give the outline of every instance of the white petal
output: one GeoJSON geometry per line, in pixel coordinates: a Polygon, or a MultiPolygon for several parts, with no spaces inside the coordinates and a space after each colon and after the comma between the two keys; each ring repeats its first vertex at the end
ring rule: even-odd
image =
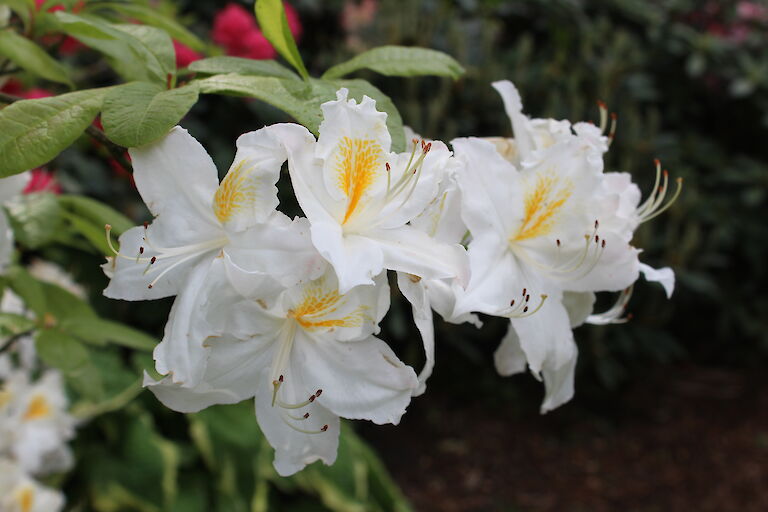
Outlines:
{"type": "Polygon", "coordinates": [[[483,324],[476,314],[466,313],[455,315],[456,303],[457,297],[464,292],[464,289],[460,286],[456,280],[434,280],[422,280],[424,286],[427,292],[430,304],[433,310],[437,312],[446,322],[457,324],[468,322],[480,329],[483,324]]]}
{"type": "Polygon", "coordinates": [[[230,231],[238,232],[265,221],[272,215],[278,204],[276,184],[279,178],[282,165],[287,159],[286,150],[277,133],[268,126],[259,130],[241,135],[237,140],[237,152],[230,168],[217,189],[213,198],[213,210],[220,222],[230,231]]]}
{"type": "Polygon", "coordinates": [[[0,179],[0,204],[5,202],[21,194],[29,182],[32,176],[30,172],[26,171],[9,177],[0,179]]]}
{"type": "Polygon", "coordinates": [[[655,269],[644,263],[640,263],[639,268],[647,281],[658,282],[663,286],[668,299],[672,297],[675,285],[675,277],[674,272],[671,268],[666,267],[655,269]]]}
{"type": "Polygon", "coordinates": [[[510,322],[507,332],[501,342],[494,354],[494,362],[498,373],[502,376],[510,376],[525,371],[527,360],[526,356],[521,347],[519,338],[512,324],[510,322]]]}
{"type": "Polygon", "coordinates": [[[525,160],[532,153],[535,148],[531,135],[529,125],[530,121],[522,112],[522,103],[519,93],[514,85],[508,80],[492,82],[492,86],[498,91],[502,98],[506,112],[512,124],[515,140],[520,156],[520,160],[525,160]]]}
{"type": "Polygon", "coordinates": [[[156,369],[161,375],[170,374],[172,382],[183,384],[188,387],[195,387],[203,376],[207,356],[204,344],[206,338],[214,333],[211,327],[206,321],[202,309],[208,299],[209,289],[216,281],[225,279],[223,259],[217,258],[212,261],[204,261],[195,266],[189,274],[186,282],[180,291],[172,307],[161,343],[156,346],[153,354],[156,364],[156,369]]]}
{"type": "Polygon", "coordinates": [[[418,376],[419,385],[413,392],[414,397],[423,394],[426,389],[426,382],[433,372],[435,361],[434,349],[435,350],[433,315],[427,291],[422,280],[418,279],[414,281],[413,276],[398,271],[397,280],[399,289],[411,304],[414,321],[420,333],[425,353],[425,364],[418,376]]]}
{"type": "Polygon", "coordinates": [[[390,423],[397,424],[410,401],[412,392],[418,385],[418,379],[412,368],[403,364],[385,342],[372,336],[359,341],[343,343],[326,336],[311,337],[298,330],[293,355],[295,368],[302,368],[304,380],[308,385],[322,389],[320,404],[342,417],[353,419],[366,419],[378,424],[390,423]]]}
{"type": "MultiPolygon", "coordinates": [[[[467,228],[461,216],[461,192],[455,177],[451,176],[441,182],[440,191],[427,208],[416,218],[411,221],[411,225],[433,237],[439,241],[447,243],[461,243],[467,232],[467,228]]],[[[457,167],[454,162],[453,168],[457,167]]]]}
{"type": "Polygon", "coordinates": [[[218,186],[217,171],[213,162],[205,150],[186,130],[177,126],[163,138],[148,145],[129,150],[134,170],[134,178],[138,189],[147,206],[154,216],[162,215],[181,233],[188,229],[194,230],[199,223],[219,224],[211,208],[211,202],[218,186]]]}
{"type": "Polygon", "coordinates": [[[316,222],[311,225],[311,234],[313,243],[319,252],[333,267],[338,277],[339,283],[339,292],[344,293],[355,286],[366,284],[373,284],[373,277],[381,273],[384,267],[382,250],[377,243],[367,237],[355,235],[344,235],[340,226],[334,223],[316,222]]]}
{"type": "Polygon", "coordinates": [[[440,242],[411,226],[407,225],[394,229],[383,229],[371,230],[365,234],[380,247],[383,258],[383,267],[392,270],[400,271],[419,276],[425,279],[457,278],[462,285],[466,284],[469,280],[469,263],[466,251],[460,244],[448,244],[440,242]]]}
{"type": "Polygon", "coordinates": [[[562,302],[567,311],[569,318],[571,327],[575,328],[583,324],[593,311],[596,298],[595,294],[591,292],[569,292],[567,291],[563,293],[562,302]]]}
{"type": "MultiPolygon", "coordinates": [[[[619,235],[612,232],[602,232],[602,241],[606,244],[595,264],[588,273],[577,279],[570,279],[562,283],[563,288],[572,291],[620,291],[632,285],[639,278],[639,250],[631,246],[619,235]]],[[[597,248],[590,254],[597,254],[597,248]]]]}
{"type": "MultiPolygon", "coordinates": [[[[270,379],[269,369],[265,369],[260,375],[261,383],[257,388],[255,403],[257,420],[264,435],[275,450],[274,466],[280,476],[288,476],[301,470],[308,464],[320,460],[328,466],[336,461],[340,424],[338,416],[324,408],[321,400],[317,400],[305,408],[296,410],[287,410],[273,403],[273,389],[270,379]],[[286,415],[290,414],[300,418],[307,411],[311,416],[305,420],[296,420],[286,415]],[[300,433],[296,428],[318,432],[316,433],[300,433]],[[327,431],[320,431],[324,424],[328,426],[327,431]]],[[[305,386],[301,373],[288,369],[285,374],[285,380],[279,389],[279,398],[285,402],[296,403],[304,400],[315,391],[305,386]]]]}

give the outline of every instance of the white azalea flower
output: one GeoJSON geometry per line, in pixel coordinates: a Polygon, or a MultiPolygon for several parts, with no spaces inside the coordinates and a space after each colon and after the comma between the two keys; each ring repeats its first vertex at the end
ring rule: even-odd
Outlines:
{"type": "Polygon", "coordinates": [[[18,371],[11,374],[5,381],[0,391],[0,453],[13,457],[25,471],[33,474],[40,475],[63,471],[72,465],[72,455],[66,443],[74,436],[74,420],[67,412],[68,403],[64,390],[61,376],[56,370],[48,370],[35,382],[30,382],[25,371],[18,371]]]}
{"type": "Polygon", "coordinates": [[[236,287],[291,285],[314,276],[320,271],[320,261],[309,242],[305,221],[299,219],[293,222],[275,209],[278,203],[275,184],[287,155],[269,127],[245,134],[237,139],[237,154],[227,174],[219,184],[216,167],[201,145],[182,128],[176,126],[166,137],[152,144],[130,150],[137,189],[155,218],[152,224],[130,229],[120,236],[120,250],[105,267],[112,280],[104,292],[107,297],[131,300],[154,299],[179,294],[173,306],[163,340],[154,351],[159,373],[172,372],[173,381],[196,385],[203,371],[205,352],[203,345],[192,343],[188,339],[203,339],[211,333],[209,327],[198,321],[202,305],[207,299],[206,289],[213,285],[208,275],[215,260],[222,260],[226,275],[236,287]]]}
{"type": "Polygon", "coordinates": [[[264,434],[276,451],[274,464],[280,475],[291,475],[316,459],[328,464],[334,463],[338,443],[339,417],[370,420],[376,423],[398,423],[418,382],[413,370],[401,362],[385,342],[375,337],[379,322],[389,308],[389,289],[384,272],[374,279],[375,286],[361,285],[343,294],[339,291],[335,275],[330,271],[318,280],[289,288],[276,296],[254,295],[246,299],[237,299],[223,288],[216,301],[223,315],[216,311],[210,313],[226,323],[228,335],[207,340],[210,350],[206,372],[200,384],[192,389],[174,384],[167,378],[157,383],[146,375],[145,384],[166,406],[181,412],[195,412],[216,403],[233,403],[255,396],[257,419],[264,434]]]}
{"type": "Polygon", "coordinates": [[[7,178],[0,179],[0,274],[2,274],[11,260],[11,256],[13,249],[13,234],[9,222],[2,205],[20,194],[24,189],[29,181],[30,175],[27,171],[7,178]]]}
{"type": "Polygon", "coordinates": [[[0,458],[0,511],[5,512],[57,512],[63,509],[64,503],[64,495],[60,492],[43,486],[28,476],[18,464],[8,459],[0,458]]]}
{"type": "Polygon", "coordinates": [[[435,196],[451,155],[443,143],[413,141],[409,153],[395,154],[390,152],[390,135],[386,126],[386,113],[376,111],[374,100],[365,96],[360,104],[347,99],[347,89],[340,89],[336,100],[322,104],[324,119],[320,127],[320,136],[317,141],[306,129],[297,125],[282,125],[282,138],[289,152],[289,169],[296,197],[311,224],[312,241],[322,256],[331,263],[339,277],[340,291],[345,292],[358,284],[370,284],[383,269],[402,271],[425,278],[466,278],[465,250],[457,244],[450,245],[436,241],[407,223],[419,215],[435,196]]]}
{"type": "Polygon", "coordinates": [[[501,93],[515,130],[517,155],[517,166],[502,156],[491,142],[475,138],[453,140],[454,152],[464,165],[457,174],[462,193],[462,215],[472,235],[469,251],[471,278],[465,293],[458,297],[454,315],[475,311],[511,318],[511,327],[496,355],[497,368],[503,376],[522,371],[526,361],[533,374],[544,378],[548,390],[541,410],[547,411],[571,398],[573,390],[573,372],[577,353],[568,312],[563,304],[563,292],[620,291],[636,281],[639,269],[638,251],[629,245],[627,233],[616,226],[603,226],[599,215],[606,210],[601,185],[603,177],[602,155],[607,148],[607,140],[596,127],[583,123],[571,126],[563,122],[534,123],[522,114],[519,96],[510,82],[493,84],[501,93]]]}

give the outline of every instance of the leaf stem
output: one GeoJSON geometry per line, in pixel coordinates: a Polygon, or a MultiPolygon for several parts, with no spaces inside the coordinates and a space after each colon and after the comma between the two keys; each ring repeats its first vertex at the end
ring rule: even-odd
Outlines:
{"type": "Polygon", "coordinates": [[[34,332],[34,328],[26,331],[24,331],[16,334],[7,339],[1,347],[0,345],[0,354],[5,352],[19,339],[25,336],[32,334],[34,332]]]}

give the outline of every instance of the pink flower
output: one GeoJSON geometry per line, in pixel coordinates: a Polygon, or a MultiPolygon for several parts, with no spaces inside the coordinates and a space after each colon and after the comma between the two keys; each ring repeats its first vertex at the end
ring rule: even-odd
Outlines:
{"type": "Polygon", "coordinates": [[[50,192],[55,194],[59,194],[62,192],[62,188],[57,182],[52,172],[47,171],[43,168],[36,168],[31,171],[31,177],[22,193],[27,194],[41,192],[50,192]]]}
{"type": "Polygon", "coordinates": [[[175,40],[173,40],[176,58],[176,64],[177,68],[182,68],[187,67],[191,63],[202,58],[202,56],[198,53],[182,43],[175,40]]]}
{"type": "Polygon", "coordinates": [[[747,1],[742,1],[737,4],[737,15],[744,20],[751,21],[764,21],[768,20],[768,8],[755,2],[747,1]]]}
{"type": "Polygon", "coordinates": [[[23,83],[11,77],[3,86],[0,90],[1,91],[7,94],[21,97],[27,99],[38,99],[53,96],[53,93],[45,89],[37,87],[30,89],[25,89],[23,83]]]}
{"type": "Polygon", "coordinates": [[[26,99],[38,99],[53,96],[54,94],[49,91],[42,88],[33,88],[22,92],[18,95],[26,99]]]}
{"type": "MultiPolygon", "coordinates": [[[[213,25],[212,36],[215,43],[225,48],[227,55],[257,59],[270,59],[275,57],[276,53],[257,26],[255,18],[250,11],[238,4],[231,3],[216,14],[213,25]]],[[[303,29],[296,11],[289,4],[285,4],[286,16],[291,31],[295,38],[299,38],[303,29]]]]}

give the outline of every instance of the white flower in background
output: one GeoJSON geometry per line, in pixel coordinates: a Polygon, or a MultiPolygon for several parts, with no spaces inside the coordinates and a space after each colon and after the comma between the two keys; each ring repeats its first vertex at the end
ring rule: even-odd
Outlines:
{"type": "Polygon", "coordinates": [[[214,262],[224,265],[224,274],[235,287],[292,285],[314,277],[320,272],[322,262],[310,244],[306,221],[299,219],[292,221],[275,209],[278,204],[276,182],[287,154],[268,127],[238,137],[236,157],[225,178],[219,184],[216,167],[202,146],[182,128],[176,127],[166,137],[152,144],[130,150],[137,188],[155,219],[149,226],[131,228],[120,237],[120,249],[105,267],[112,280],[103,293],[108,297],[129,300],[145,300],[177,295],[163,338],[154,353],[158,371],[163,374],[171,372],[173,380],[191,386],[197,384],[204,370],[205,348],[192,340],[201,340],[213,333],[199,318],[208,296],[205,290],[212,285],[208,277],[214,262]]]}
{"type": "Polygon", "coordinates": [[[145,384],[166,406],[181,412],[193,412],[218,403],[233,403],[255,396],[256,414],[261,429],[276,451],[274,465],[280,475],[291,475],[316,459],[328,464],[335,462],[339,431],[339,417],[370,420],[376,423],[398,423],[418,382],[413,370],[401,362],[385,342],[375,337],[379,322],[389,308],[389,289],[384,272],[374,279],[375,285],[361,285],[341,294],[334,273],[330,270],[322,277],[309,283],[292,287],[272,297],[257,293],[249,298],[238,298],[223,286],[215,301],[220,309],[210,311],[214,323],[225,323],[227,335],[206,340],[210,350],[206,372],[200,384],[192,389],[173,384],[169,378],[156,382],[146,375],[145,384]]]}
{"type": "Polygon", "coordinates": [[[75,282],[72,276],[58,265],[41,259],[35,259],[28,265],[27,270],[31,275],[37,279],[57,286],[66,290],[73,295],[82,299],[86,299],[86,293],[82,286],[75,282]]]}
{"type": "Polygon", "coordinates": [[[397,270],[425,278],[459,278],[465,281],[467,274],[465,250],[460,245],[440,243],[407,224],[424,210],[436,195],[451,154],[442,142],[411,142],[412,151],[399,154],[390,153],[391,138],[386,125],[386,113],[376,111],[374,100],[365,96],[360,104],[347,99],[347,89],[340,89],[336,100],[322,104],[324,119],[319,129],[320,135],[318,141],[304,128],[297,125],[281,125],[281,137],[289,153],[289,170],[296,197],[311,225],[312,241],[321,255],[330,262],[339,277],[340,291],[345,292],[358,284],[370,284],[383,269],[397,270]]]}
{"type": "Polygon", "coordinates": [[[2,274],[7,266],[10,262],[13,249],[13,234],[5,212],[1,206],[18,195],[23,191],[30,177],[29,172],[25,172],[6,178],[0,179],[0,274],[2,274]]]}
{"type": "Polygon", "coordinates": [[[0,458],[0,511],[5,512],[57,512],[63,509],[64,503],[64,495],[60,492],[43,486],[28,476],[18,464],[8,459],[0,458]]]}
{"type": "Polygon", "coordinates": [[[535,376],[543,376],[547,390],[541,411],[550,410],[570,399],[573,393],[573,373],[577,353],[568,312],[562,302],[564,292],[619,291],[628,287],[638,278],[638,251],[629,245],[627,232],[611,225],[603,226],[599,215],[605,212],[605,197],[602,192],[603,168],[602,155],[607,148],[607,139],[592,125],[580,123],[571,128],[568,122],[534,123],[522,114],[520,99],[510,82],[493,84],[501,92],[515,131],[517,165],[504,158],[490,141],[473,138],[453,140],[455,155],[462,163],[457,175],[462,194],[462,216],[472,235],[469,251],[471,278],[466,291],[457,298],[455,315],[476,311],[511,318],[511,326],[495,357],[497,368],[503,376],[523,371],[526,363],[535,376]]]}
{"type": "Polygon", "coordinates": [[[31,382],[26,372],[22,370],[13,373],[7,378],[0,389],[0,454],[13,458],[26,472],[37,475],[41,475],[63,471],[72,465],[72,455],[66,443],[73,438],[75,421],[67,412],[68,403],[64,390],[61,376],[56,370],[46,370],[36,382],[31,382]]]}

